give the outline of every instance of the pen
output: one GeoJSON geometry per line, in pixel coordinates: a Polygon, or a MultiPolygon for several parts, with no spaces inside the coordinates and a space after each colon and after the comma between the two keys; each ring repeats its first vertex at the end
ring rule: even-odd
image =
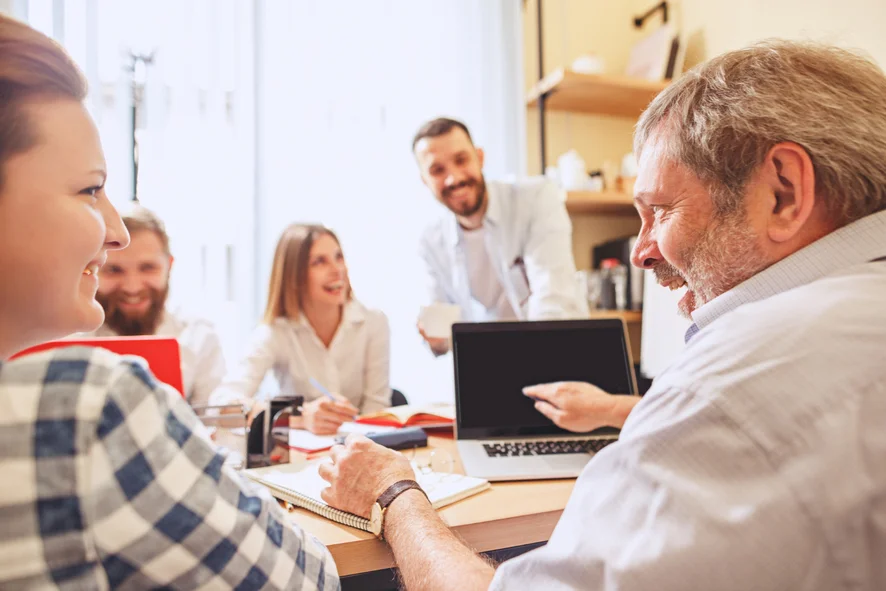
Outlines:
{"type": "Polygon", "coordinates": [[[313,377],[309,377],[309,381],[314,388],[315,388],[332,401],[337,403],[337,399],[333,396],[329,390],[328,390],[313,377]]]}

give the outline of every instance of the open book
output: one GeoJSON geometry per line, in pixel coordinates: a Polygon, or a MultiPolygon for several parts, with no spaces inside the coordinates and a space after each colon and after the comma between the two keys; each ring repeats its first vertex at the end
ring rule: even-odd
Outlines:
{"type": "Polygon", "coordinates": [[[413,426],[426,428],[449,427],[453,425],[455,418],[455,409],[453,405],[444,404],[436,405],[406,405],[389,408],[379,412],[361,416],[357,419],[357,423],[385,426],[401,427],[413,426]]]}
{"type": "MultiPolygon", "coordinates": [[[[245,470],[241,472],[254,481],[267,487],[276,498],[306,509],[333,521],[366,531],[371,531],[368,519],[331,507],[322,500],[320,492],[329,485],[319,476],[318,469],[319,464],[331,461],[327,458],[306,463],[296,463],[245,470]]],[[[488,489],[491,485],[484,479],[460,475],[432,472],[423,474],[416,470],[416,479],[428,496],[435,510],[488,489]]]]}

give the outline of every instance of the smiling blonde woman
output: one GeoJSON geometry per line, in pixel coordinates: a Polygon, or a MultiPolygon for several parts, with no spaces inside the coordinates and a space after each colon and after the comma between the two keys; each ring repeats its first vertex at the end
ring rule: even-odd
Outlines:
{"type": "Polygon", "coordinates": [[[334,434],[340,425],[359,413],[366,414],[391,406],[391,392],[389,384],[390,336],[387,319],[382,312],[369,309],[354,298],[344,257],[338,238],[327,228],[316,225],[292,224],[282,233],[275,252],[263,322],[254,332],[243,357],[212,396],[214,405],[242,401],[250,404],[267,372],[272,370],[282,395],[302,395],[306,401],[302,413],[303,426],[317,434],[334,434]]]}

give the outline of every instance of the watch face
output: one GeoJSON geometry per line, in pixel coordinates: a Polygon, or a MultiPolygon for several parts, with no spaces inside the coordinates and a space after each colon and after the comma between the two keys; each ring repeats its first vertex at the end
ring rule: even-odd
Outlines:
{"type": "Polygon", "coordinates": [[[377,536],[381,537],[382,533],[383,519],[383,512],[381,506],[377,502],[372,505],[370,516],[370,523],[371,533],[377,536]]]}

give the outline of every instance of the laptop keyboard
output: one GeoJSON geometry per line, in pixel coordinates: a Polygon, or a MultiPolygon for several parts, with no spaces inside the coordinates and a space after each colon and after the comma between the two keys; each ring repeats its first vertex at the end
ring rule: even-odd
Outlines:
{"type": "Polygon", "coordinates": [[[599,451],[606,446],[616,441],[616,439],[607,439],[596,438],[585,440],[566,440],[488,443],[482,445],[489,457],[506,457],[582,453],[590,453],[599,451]]]}

